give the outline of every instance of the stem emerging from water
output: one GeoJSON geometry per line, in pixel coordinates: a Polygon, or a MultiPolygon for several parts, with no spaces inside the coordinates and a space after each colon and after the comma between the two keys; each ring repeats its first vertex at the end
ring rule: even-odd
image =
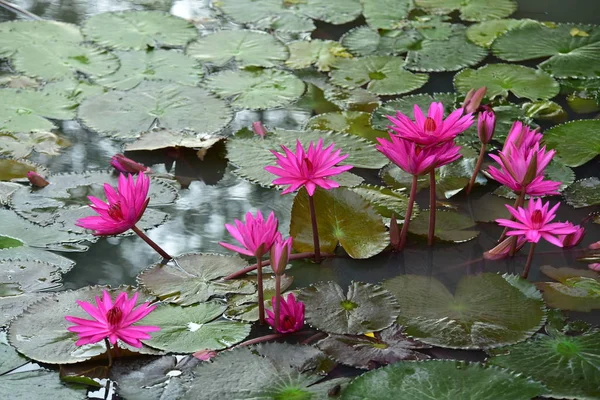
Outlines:
{"type": "Polygon", "coordinates": [[[262,265],[262,258],[261,260],[262,255],[257,256],[257,283],[258,299],[259,321],[260,325],[265,323],[264,300],[263,284],[262,265]]]}
{"type": "Polygon", "coordinates": [[[111,346],[109,341],[108,338],[105,338],[104,340],[107,351],[108,363],[108,368],[111,368],[113,363],[112,356],[111,346]]]}
{"type": "Polygon", "coordinates": [[[466,192],[467,195],[470,194],[482,165],[483,161],[485,157],[486,147],[487,147],[485,143],[482,143],[482,145],[477,162],[475,166],[474,171],[467,187],[466,192]]]}
{"type": "Polygon", "coordinates": [[[535,248],[536,244],[535,242],[532,242],[526,263],[524,271],[522,275],[523,279],[527,279],[529,273],[533,258],[535,248]]]}
{"type": "Polygon", "coordinates": [[[159,246],[153,241],[141,230],[136,226],[134,225],[131,229],[150,246],[161,256],[166,260],[170,260],[174,258],[167,253],[159,246]]]}
{"type": "Polygon", "coordinates": [[[401,231],[400,238],[400,242],[398,246],[398,250],[402,251],[406,243],[407,239],[408,230],[409,224],[412,214],[415,199],[417,190],[417,179],[418,179],[417,175],[413,175],[409,198],[403,226],[401,231]]]}
{"type": "Polygon", "coordinates": [[[275,279],[275,302],[273,306],[274,310],[274,328],[275,332],[278,332],[280,316],[280,312],[281,290],[281,276],[278,274],[276,274],[275,279]]]}
{"type": "Polygon", "coordinates": [[[309,205],[310,214],[313,234],[313,238],[315,255],[314,259],[317,263],[321,262],[320,246],[318,234],[318,230],[316,214],[314,200],[313,196],[308,195],[309,205]]]}
{"type": "MultiPolygon", "coordinates": [[[[223,278],[223,280],[229,280],[237,278],[246,274],[256,269],[258,264],[250,265],[250,266],[235,272],[223,278]]],[[[315,257],[314,256],[314,253],[310,252],[304,252],[300,253],[291,254],[288,261],[315,257]]],[[[262,266],[267,266],[271,264],[269,260],[262,261],[262,266]]],[[[328,257],[333,256],[332,254],[322,253],[321,256],[324,257],[328,257]]]]}
{"type": "MultiPolygon", "coordinates": [[[[429,227],[428,236],[428,245],[432,246],[434,242],[435,227],[436,221],[436,189],[435,168],[430,173],[430,194],[429,198],[430,202],[429,227]]],[[[413,186],[417,187],[416,186],[415,181],[413,181],[413,186]]]]}

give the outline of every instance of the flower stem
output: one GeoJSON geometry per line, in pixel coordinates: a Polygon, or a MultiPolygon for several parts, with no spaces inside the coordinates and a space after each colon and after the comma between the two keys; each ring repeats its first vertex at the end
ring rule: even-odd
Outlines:
{"type": "MultiPolygon", "coordinates": [[[[245,268],[235,272],[223,278],[223,280],[229,280],[237,278],[246,274],[258,268],[256,263],[245,268]]],[[[299,253],[291,254],[289,258],[290,261],[300,259],[310,258],[314,257],[314,253],[310,252],[299,253]]],[[[271,264],[269,260],[262,261],[262,266],[267,266],[271,264]]],[[[323,253],[320,255],[323,257],[328,257],[332,256],[331,254],[323,253]]]]}
{"type": "Polygon", "coordinates": [[[398,246],[398,250],[402,251],[406,243],[407,239],[408,230],[409,224],[412,214],[415,199],[417,190],[417,176],[413,175],[410,193],[407,208],[405,215],[405,219],[403,225],[400,236],[400,242],[398,246]]]}
{"type": "Polygon", "coordinates": [[[317,332],[317,333],[309,337],[301,342],[301,344],[306,345],[307,345],[319,339],[327,337],[327,336],[328,335],[323,332],[317,332]]]}
{"type": "MultiPolygon", "coordinates": [[[[522,206],[524,201],[525,194],[524,193],[520,193],[517,198],[513,206],[514,209],[518,209],[517,208],[522,206]]],[[[508,227],[505,227],[498,241],[498,242],[502,242],[506,237],[506,234],[508,230],[508,227]]],[[[515,220],[515,217],[511,215],[510,220],[513,221],[515,220]]]]}
{"type": "MultiPolygon", "coordinates": [[[[436,198],[436,188],[435,169],[430,172],[430,194],[429,198],[430,202],[429,225],[428,236],[428,246],[432,246],[434,242],[435,227],[436,221],[436,205],[437,207],[436,198]]],[[[416,185],[413,181],[413,185],[417,186],[416,185]]]]}
{"type": "Polygon", "coordinates": [[[311,332],[307,331],[298,331],[300,332],[295,332],[284,334],[278,333],[262,336],[252,339],[246,341],[241,343],[234,347],[234,348],[246,346],[264,342],[278,339],[293,335],[296,336],[304,335],[311,332]]]}
{"type": "Polygon", "coordinates": [[[483,161],[485,157],[486,147],[487,147],[485,143],[482,143],[482,144],[478,159],[475,166],[473,173],[466,190],[466,194],[469,195],[473,187],[476,180],[478,174],[481,168],[483,161]]]}
{"type": "Polygon", "coordinates": [[[165,259],[170,260],[174,258],[172,257],[161,248],[153,241],[141,230],[136,226],[134,225],[131,229],[151,247],[161,256],[165,259]]]}
{"type": "Polygon", "coordinates": [[[535,248],[536,247],[536,243],[532,241],[530,248],[525,267],[522,277],[525,279],[527,279],[532,262],[535,248]]]}
{"type": "Polygon", "coordinates": [[[309,203],[309,207],[312,227],[313,235],[314,249],[315,255],[314,259],[317,263],[321,262],[320,245],[319,241],[317,221],[314,200],[313,196],[308,195],[309,203]]]}
{"type": "Polygon", "coordinates": [[[278,274],[276,274],[275,279],[275,302],[273,306],[274,310],[274,328],[275,332],[278,332],[280,317],[280,312],[281,290],[281,276],[278,274]]]}
{"type": "Polygon", "coordinates": [[[257,256],[257,283],[258,299],[259,321],[260,324],[265,324],[264,299],[263,283],[262,266],[262,261],[261,256],[257,256]]]}
{"type": "Polygon", "coordinates": [[[108,363],[108,368],[111,368],[113,363],[112,356],[111,346],[109,341],[108,338],[105,338],[104,340],[107,351],[108,363]]]}

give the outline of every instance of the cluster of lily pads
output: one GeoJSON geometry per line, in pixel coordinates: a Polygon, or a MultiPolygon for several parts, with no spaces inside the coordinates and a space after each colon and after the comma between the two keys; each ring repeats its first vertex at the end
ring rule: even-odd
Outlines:
{"type": "MultiPolygon", "coordinates": [[[[554,126],[541,135],[533,127],[565,121],[567,112],[552,98],[564,93],[572,110],[588,114],[600,111],[599,26],[506,19],[517,8],[513,0],[455,2],[451,0],[221,0],[211,5],[216,31],[158,11],[126,11],[93,15],[80,27],[56,21],[19,21],[0,23],[0,55],[12,73],[0,76],[0,246],[0,326],[0,393],[83,400],[96,387],[128,399],[331,398],[354,399],[413,398],[529,399],[538,396],[586,399],[600,397],[600,331],[584,322],[569,322],[560,310],[600,310],[599,244],[584,256],[593,269],[540,267],[541,271],[558,282],[531,283],[517,275],[485,273],[463,276],[454,292],[434,277],[401,274],[377,284],[353,282],[346,288],[330,280],[295,289],[288,261],[329,257],[368,259],[387,251],[420,246],[420,242],[466,242],[478,236],[477,223],[509,218],[509,212],[483,212],[487,201],[515,204],[517,219],[526,196],[562,194],[569,205],[580,208],[600,205],[598,177],[575,180],[575,169],[598,156],[599,120],[585,119],[554,126]],[[141,150],[194,148],[201,159],[222,140],[232,174],[261,186],[289,185],[289,232],[277,228],[275,217],[251,214],[227,228],[240,245],[222,244],[241,255],[202,253],[170,255],[143,233],[170,218],[161,208],[178,201],[183,185],[120,154],[110,161],[122,175],[105,169],[58,174],[26,158],[40,154],[55,156],[78,139],[56,133],[69,120],[76,120],[92,134],[125,142],[123,149],[131,157],[141,150]],[[85,251],[104,235],[128,235],[133,230],[162,257],[137,276],[137,288],[92,286],[61,292],[61,276],[74,267],[73,261],[51,251],[85,251]],[[480,123],[448,134],[449,139],[427,143],[409,139],[411,153],[397,154],[394,140],[408,140],[399,116],[414,117],[415,105],[424,110],[437,103],[431,121],[414,119],[422,134],[438,132],[445,115],[479,115],[480,123]],[[298,110],[305,128],[291,131],[283,124],[244,123],[284,107],[298,110]],[[432,73],[455,70],[454,93],[404,95],[424,87],[432,73]],[[411,158],[444,146],[461,146],[459,158],[411,169],[411,158]],[[362,21],[337,41],[310,38],[316,22],[342,24],[362,21]],[[474,214],[440,206],[468,192],[474,197],[492,186],[490,177],[504,184],[474,203],[474,214]],[[485,363],[438,359],[440,348],[485,350],[485,363]],[[353,379],[339,375],[336,364],[369,371],[353,379]],[[544,192],[527,192],[535,180],[557,184],[544,192]],[[416,193],[429,187],[430,210],[423,210],[416,193]],[[511,155],[521,150],[524,169],[513,171],[511,155]],[[29,360],[41,364],[43,369],[13,372],[29,360]],[[506,62],[479,66],[489,53],[506,62]],[[501,170],[488,168],[488,151],[497,158],[501,170]],[[510,63],[544,59],[535,68],[510,63]],[[375,185],[367,170],[380,171],[375,185]],[[304,113],[307,104],[317,115],[304,113]]],[[[583,232],[561,226],[546,232],[566,246],[577,245],[583,232]]],[[[548,206],[532,199],[525,220],[545,226],[548,206]]],[[[514,254],[523,242],[507,240],[485,254],[490,260],[514,254]]]]}

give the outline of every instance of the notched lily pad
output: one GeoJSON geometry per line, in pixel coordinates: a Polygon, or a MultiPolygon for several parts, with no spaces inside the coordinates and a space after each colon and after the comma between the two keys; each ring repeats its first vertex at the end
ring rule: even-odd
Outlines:
{"type": "Polygon", "coordinates": [[[289,58],[285,62],[288,67],[295,69],[309,68],[311,65],[315,65],[319,71],[326,72],[330,71],[332,66],[336,63],[338,58],[350,58],[353,56],[341,45],[335,41],[315,39],[311,41],[294,41],[288,44],[290,54],[289,58]]]}
{"type": "Polygon", "coordinates": [[[0,282],[4,284],[9,283],[17,284],[21,292],[34,292],[58,288],[62,286],[61,279],[61,269],[54,265],[43,261],[23,260],[0,260],[0,282]]]}
{"type": "Polygon", "coordinates": [[[4,133],[0,132],[0,153],[18,158],[23,158],[28,156],[33,152],[54,156],[59,154],[62,148],[70,146],[70,142],[64,138],[49,132],[41,131],[34,131],[26,133],[21,132],[15,133],[4,133]]]}
{"type": "Polygon", "coordinates": [[[388,137],[388,133],[383,130],[372,129],[370,121],[371,114],[366,112],[352,111],[341,111],[339,112],[330,112],[317,115],[309,119],[306,123],[305,127],[309,129],[314,129],[328,131],[334,131],[347,133],[362,137],[371,141],[376,142],[376,138],[381,137],[388,137]]]}
{"type": "MultiPolygon", "coordinates": [[[[473,230],[476,224],[471,218],[453,211],[437,210],[436,215],[435,237],[441,240],[458,243],[468,241],[473,239],[479,235],[479,230],[473,230]]],[[[412,220],[408,231],[416,235],[425,236],[428,234],[429,226],[429,210],[422,210],[416,218],[412,220]]]]}
{"type": "Polygon", "coordinates": [[[136,141],[129,143],[124,146],[124,151],[151,151],[169,148],[191,148],[206,151],[218,142],[224,139],[220,137],[199,137],[187,132],[175,131],[163,128],[155,128],[144,133],[136,141]]]}
{"type": "Polygon", "coordinates": [[[82,400],[87,399],[87,388],[80,385],[68,385],[61,381],[57,373],[41,369],[39,370],[9,374],[0,376],[0,392],[8,394],[14,399],[27,398],[51,398],[55,400],[82,400]]]}
{"type": "Polygon", "coordinates": [[[455,10],[459,10],[461,19],[467,21],[482,21],[508,17],[517,10],[517,4],[516,0],[496,0],[492,1],[486,0],[468,0],[464,1],[450,0],[416,0],[415,5],[435,14],[447,14],[455,10]]]}
{"type": "Polygon", "coordinates": [[[600,154],[600,120],[591,119],[589,120],[578,120],[555,126],[544,132],[544,142],[548,148],[557,150],[557,157],[566,165],[572,167],[577,167],[582,165],[591,160],[600,154]]]}
{"type": "Polygon", "coordinates": [[[570,268],[554,268],[548,265],[540,267],[541,272],[560,282],[537,282],[536,285],[543,293],[544,299],[548,306],[564,310],[568,310],[584,312],[589,312],[595,309],[600,309],[600,274],[590,270],[581,270],[570,268]]]}

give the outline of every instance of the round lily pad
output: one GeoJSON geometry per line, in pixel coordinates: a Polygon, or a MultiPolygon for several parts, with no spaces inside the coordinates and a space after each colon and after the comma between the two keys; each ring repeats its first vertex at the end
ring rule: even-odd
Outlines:
{"type": "Polygon", "coordinates": [[[460,13],[460,19],[468,21],[480,21],[496,19],[508,17],[517,10],[517,4],[516,0],[469,0],[465,1],[457,0],[415,0],[415,5],[430,12],[438,14],[446,14],[458,9],[460,13]]]}
{"type": "Polygon", "coordinates": [[[128,152],[133,151],[150,151],[168,148],[191,148],[201,150],[207,150],[224,138],[222,137],[199,137],[186,132],[174,131],[164,128],[156,127],[151,130],[142,134],[136,141],[129,143],[124,146],[124,151],[128,152]]]}
{"type": "Polygon", "coordinates": [[[27,173],[30,171],[34,171],[45,175],[47,172],[45,168],[33,162],[23,159],[0,158],[0,181],[8,181],[12,180],[24,182],[27,182],[27,173]]]}
{"type": "Polygon", "coordinates": [[[311,41],[294,41],[288,44],[290,55],[285,63],[289,68],[297,69],[308,68],[314,64],[319,71],[326,72],[330,71],[332,66],[336,63],[339,58],[348,58],[352,55],[347,52],[345,48],[336,41],[315,39],[311,41]]]}
{"type": "Polygon", "coordinates": [[[341,44],[351,53],[358,56],[365,56],[378,55],[378,56],[402,54],[417,46],[422,39],[422,35],[418,32],[414,30],[392,30],[379,32],[375,29],[365,26],[361,26],[350,30],[342,36],[340,40],[341,44]]]}
{"type": "MultiPolygon", "coordinates": [[[[404,217],[408,203],[408,196],[404,193],[398,190],[373,185],[364,184],[349,189],[358,194],[370,203],[373,208],[382,216],[385,218],[391,218],[393,214],[399,219],[404,219],[404,217]]],[[[414,219],[418,212],[418,206],[415,202],[412,215],[414,219]]]]}
{"type": "Polygon", "coordinates": [[[161,327],[160,331],[154,332],[151,339],[144,341],[145,344],[158,349],[178,353],[191,353],[205,349],[214,350],[221,350],[232,346],[242,341],[250,332],[250,325],[238,322],[223,320],[217,320],[228,307],[215,302],[207,302],[185,307],[174,305],[165,305],[157,308],[144,319],[144,324],[161,327]]]}
{"type": "Polygon", "coordinates": [[[313,117],[307,121],[305,127],[309,129],[315,129],[319,130],[343,132],[359,136],[369,140],[375,142],[377,137],[388,137],[387,131],[383,130],[376,130],[371,127],[370,119],[371,114],[366,112],[352,111],[341,111],[339,112],[332,112],[320,114],[313,117]]]}
{"type": "Polygon", "coordinates": [[[600,180],[596,177],[592,177],[590,178],[585,178],[577,181],[570,186],[564,193],[565,198],[568,204],[576,208],[580,208],[594,206],[600,204],[600,180]]]}
{"type": "Polygon", "coordinates": [[[572,121],[565,124],[555,126],[544,132],[544,142],[548,148],[557,150],[557,157],[566,165],[572,167],[577,167],[582,165],[591,160],[600,154],[600,120],[594,120],[582,120],[572,121]]]}
{"type": "Polygon", "coordinates": [[[4,374],[26,363],[27,363],[27,359],[20,355],[13,347],[9,345],[5,331],[0,331],[0,374],[4,374]]]}
{"type": "Polygon", "coordinates": [[[539,22],[531,19],[493,19],[475,24],[468,27],[466,33],[467,37],[474,43],[480,46],[488,48],[492,45],[493,41],[500,36],[510,30],[531,24],[539,24],[539,22]]]}
{"type": "MultiPolygon", "coordinates": [[[[576,274],[567,275],[559,279],[557,278],[560,282],[537,282],[536,286],[542,291],[545,302],[550,307],[566,310],[585,312],[589,312],[596,309],[600,309],[600,275],[592,271],[586,270],[573,270],[576,274]],[[587,272],[591,272],[590,276],[586,276],[587,272]]],[[[551,267],[542,265],[541,270],[545,273],[549,275],[547,271],[551,267]]]]}
{"type": "Polygon", "coordinates": [[[408,95],[400,98],[388,101],[379,106],[373,113],[371,119],[371,123],[374,129],[381,130],[387,130],[391,123],[386,116],[394,116],[399,112],[408,116],[413,120],[414,105],[418,105],[425,113],[432,102],[442,102],[444,106],[446,115],[454,110],[454,104],[457,96],[453,93],[434,93],[433,95],[425,94],[408,95]]]}
{"type": "Polygon", "coordinates": [[[7,57],[20,50],[29,51],[33,49],[37,49],[42,48],[49,43],[55,42],[67,44],[76,45],[83,41],[83,37],[79,29],[76,25],[56,21],[44,20],[30,21],[32,20],[18,20],[14,21],[6,22],[0,24],[0,56],[7,57]]]}
{"type": "MultiPolygon", "coordinates": [[[[385,183],[390,187],[394,189],[409,191],[412,184],[412,175],[407,173],[394,164],[390,163],[380,171],[380,176],[385,183]]],[[[417,192],[423,189],[429,187],[429,175],[419,176],[417,182],[417,192]]]]}
{"type": "Polygon", "coordinates": [[[304,82],[289,72],[271,69],[262,70],[228,70],[209,76],[205,86],[219,97],[229,99],[232,106],[237,109],[266,109],[283,107],[297,100],[306,91],[304,82]]]}
{"type": "Polygon", "coordinates": [[[103,87],[92,83],[87,80],[73,79],[61,79],[63,80],[49,82],[45,84],[40,92],[63,96],[77,105],[82,102],[85,98],[102,94],[107,90],[103,87]]]}
{"type": "MultiPolygon", "coordinates": [[[[457,243],[465,242],[473,239],[479,235],[479,230],[474,230],[476,223],[470,218],[457,212],[451,211],[438,210],[436,213],[435,237],[441,240],[457,243]]],[[[427,236],[429,229],[429,210],[422,210],[417,217],[413,219],[409,227],[409,232],[422,236],[427,236]]]]}
{"type": "Polygon", "coordinates": [[[410,0],[362,0],[363,10],[363,14],[368,25],[375,29],[395,29],[401,27],[407,18],[413,6],[413,2],[410,0]]]}
{"type": "Polygon", "coordinates": [[[183,46],[198,35],[196,29],[192,24],[181,18],[159,11],[124,11],[98,14],[91,17],[83,24],[82,31],[87,39],[106,47],[124,50],[144,50],[148,47],[164,47],[183,46]]]}
{"type": "Polygon", "coordinates": [[[391,365],[366,373],[352,381],[342,395],[342,400],[373,400],[399,398],[404,398],[414,400],[426,400],[430,399],[451,400],[459,398],[463,400],[528,400],[548,392],[542,384],[523,375],[518,375],[506,370],[485,366],[479,363],[469,363],[451,360],[429,360],[416,362],[402,362],[391,365]]]}
{"type": "Polygon", "coordinates": [[[401,311],[397,323],[406,327],[406,334],[425,343],[443,347],[468,349],[479,348],[492,348],[520,342],[532,336],[545,322],[545,307],[540,294],[532,284],[514,275],[499,275],[491,273],[485,273],[478,275],[467,275],[460,280],[454,295],[441,282],[434,278],[414,275],[403,275],[384,281],[383,286],[391,292],[398,300],[401,311]]]}
{"type": "MultiPolygon", "coordinates": [[[[369,258],[381,252],[389,244],[389,238],[381,217],[360,195],[345,188],[340,188],[329,190],[318,189],[313,196],[315,204],[320,246],[322,252],[333,253],[339,243],[350,257],[360,259],[369,258]]],[[[290,235],[294,238],[293,247],[299,252],[314,252],[314,246],[307,191],[302,189],[296,195],[292,208],[290,228],[290,235]]]]}
{"type": "Polygon", "coordinates": [[[519,61],[549,58],[540,63],[539,67],[555,77],[562,78],[578,77],[583,78],[598,78],[598,71],[597,66],[600,60],[600,28],[593,25],[569,24],[530,24],[510,30],[495,41],[492,46],[493,52],[498,58],[508,61],[519,61]]]}
{"type": "Polygon", "coordinates": [[[356,111],[370,112],[380,104],[380,100],[378,96],[365,89],[359,88],[354,88],[350,89],[346,88],[342,88],[334,85],[329,85],[323,92],[324,99],[332,103],[341,109],[345,110],[356,111]]]}
{"type": "Polygon", "coordinates": [[[14,399],[27,398],[51,398],[55,400],[82,400],[87,399],[87,389],[83,386],[67,385],[62,381],[57,373],[41,369],[36,371],[22,372],[0,376],[0,392],[11,395],[9,396],[14,399]]]}
{"type": "Polygon", "coordinates": [[[121,138],[133,138],[149,128],[157,118],[161,127],[177,130],[189,130],[198,134],[212,134],[226,126],[232,120],[232,112],[226,103],[214,97],[205,90],[197,87],[183,86],[171,83],[144,81],[135,88],[125,92],[121,91],[111,91],[102,95],[85,99],[81,104],[78,110],[78,118],[89,128],[101,134],[121,138]]]}
{"type": "Polygon", "coordinates": [[[69,141],[52,133],[43,131],[34,131],[26,133],[0,133],[0,154],[8,155],[12,157],[21,158],[29,156],[33,152],[44,154],[51,156],[58,155],[63,148],[70,145],[69,141]]]}
{"type": "Polygon", "coordinates": [[[210,63],[220,67],[233,60],[240,66],[248,66],[273,67],[278,65],[288,58],[288,51],[285,45],[270,34],[261,31],[245,30],[221,30],[202,37],[189,44],[186,50],[186,54],[200,61],[210,63]]]}
{"type": "Polygon", "coordinates": [[[487,87],[487,96],[493,98],[498,96],[507,97],[510,91],[514,96],[527,98],[532,100],[553,98],[559,93],[560,87],[558,83],[546,72],[536,69],[529,68],[524,66],[508,64],[488,64],[476,70],[470,69],[466,69],[458,73],[454,79],[454,86],[458,92],[465,94],[472,88],[487,87]]]}
{"type": "MultiPolygon", "coordinates": [[[[362,11],[360,0],[305,0],[303,1],[293,2],[297,7],[299,12],[304,14],[314,19],[321,20],[335,25],[344,24],[352,21],[361,15],[362,11]]],[[[284,0],[283,4],[287,4],[284,0]]]]}
{"type": "Polygon", "coordinates": [[[400,311],[397,303],[392,295],[380,286],[359,282],[351,282],[346,295],[342,288],[334,282],[326,282],[312,285],[301,290],[299,294],[299,300],[305,303],[306,309],[306,320],[312,326],[325,332],[341,334],[362,334],[387,328],[391,325],[400,311]]]}
{"type": "Polygon", "coordinates": [[[49,263],[60,269],[62,273],[69,271],[76,263],[70,259],[49,251],[44,250],[31,247],[17,247],[19,248],[4,249],[0,249],[0,260],[3,261],[9,260],[32,261],[36,261],[49,263]]]}
{"type": "Polygon", "coordinates": [[[21,292],[33,292],[57,288],[61,286],[61,270],[55,265],[46,262],[29,260],[2,260],[0,263],[0,282],[5,283],[16,283],[21,292]]]}

